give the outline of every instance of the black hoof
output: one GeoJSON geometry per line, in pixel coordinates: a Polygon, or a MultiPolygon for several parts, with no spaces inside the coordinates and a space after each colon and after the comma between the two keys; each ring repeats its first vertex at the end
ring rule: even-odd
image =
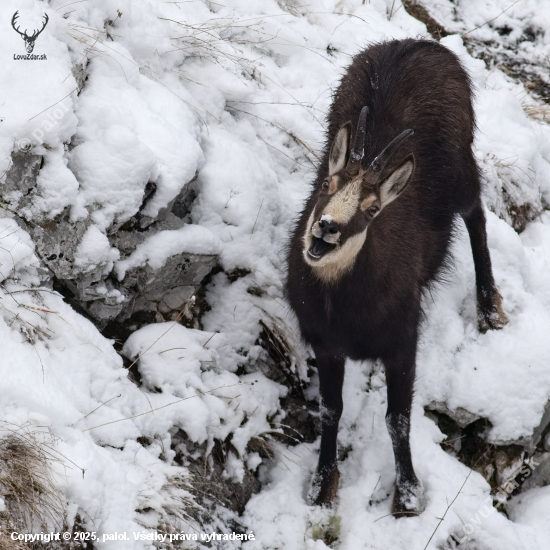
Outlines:
{"type": "Polygon", "coordinates": [[[503,328],[509,321],[502,308],[502,298],[498,292],[496,292],[488,304],[486,300],[478,300],[478,328],[481,333],[485,333],[489,330],[498,330],[503,328]],[[480,302],[486,302],[482,305],[480,302]]]}
{"type": "Polygon", "coordinates": [[[422,513],[424,509],[424,491],[421,483],[418,479],[415,483],[402,483],[399,487],[396,483],[392,507],[392,513],[396,519],[407,517],[416,516],[422,513]]]}

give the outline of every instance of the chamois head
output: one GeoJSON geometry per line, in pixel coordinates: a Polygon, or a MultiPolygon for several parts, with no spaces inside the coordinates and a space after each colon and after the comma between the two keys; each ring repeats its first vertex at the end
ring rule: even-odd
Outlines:
{"type": "Polygon", "coordinates": [[[314,272],[323,280],[330,281],[335,279],[354,264],[357,255],[365,242],[368,225],[388,204],[398,197],[410,180],[414,171],[414,158],[411,153],[399,166],[388,173],[388,163],[399,146],[413,134],[413,130],[406,130],[397,136],[373,161],[365,171],[360,165],[364,154],[365,133],[368,107],[364,106],[361,112],[358,123],[353,147],[351,149],[351,122],[344,123],[335,137],[330,149],[328,176],[317,191],[317,201],[306,226],[303,254],[306,262],[314,268],[314,272]]]}

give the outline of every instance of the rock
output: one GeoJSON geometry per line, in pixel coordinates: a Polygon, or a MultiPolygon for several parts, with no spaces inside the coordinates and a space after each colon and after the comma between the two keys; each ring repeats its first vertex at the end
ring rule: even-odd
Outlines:
{"type": "Polygon", "coordinates": [[[403,7],[404,7],[408,14],[417,19],[425,24],[429,33],[435,40],[439,40],[443,37],[448,36],[450,33],[446,30],[442,24],[435,20],[424,6],[415,0],[402,0],[403,7]]]}
{"type": "Polygon", "coordinates": [[[524,451],[520,446],[514,445],[509,446],[497,449],[494,454],[493,464],[495,469],[495,481],[498,486],[506,484],[509,480],[514,479],[521,469],[523,465],[524,451]]]}
{"type": "MultiPolygon", "coordinates": [[[[144,199],[139,213],[135,218],[135,222],[141,229],[145,229],[155,222],[164,221],[170,216],[174,216],[182,220],[189,214],[191,205],[196,197],[196,193],[191,184],[198,178],[198,171],[191,181],[187,183],[177,196],[173,200],[168,203],[166,207],[160,209],[155,219],[141,213],[149,201],[154,196],[155,184],[148,184],[145,193],[144,199]],[[149,190],[149,185],[153,185],[152,190],[149,190]]],[[[184,225],[179,220],[176,224],[184,225]]]]}
{"type": "Polygon", "coordinates": [[[450,410],[445,402],[433,402],[426,408],[431,411],[435,411],[443,414],[451,418],[455,422],[457,423],[460,428],[464,428],[482,417],[480,417],[460,407],[450,410]]]}
{"type": "Polygon", "coordinates": [[[146,300],[158,302],[173,288],[187,286],[196,287],[216,263],[217,255],[202,255],[182,253],[169,257],[164,266],[157,270],[153,270],[149,265],[142,266],[129,270],[121,284],[125,286],[131,286],[135,284],[146,300]]]}
{"type": "Polygon", "coordinates": [[[536,179],[536,174],[532,176],[528,166],[515,165],[491,155],[485,158],[483,162],[484,174],[488,187],[492,188],[491,192],[486,193],[485,198],[488,208],[509,224],[519,233],[523,231],[528,223],[540,215],[543,210],[540,187],[536,179]]]}
{"type": "MultiPolygon", "coordinates": [[[[183,220],[190,213],[191,205],[194,200],[197,196],[195,190],[190,186],[185,189],[185,191],[179,194],[174,201],[172,209],[172,214],[183,220]]],[[[198,175],[198,173],[195,177],[195,180],[198,175]]]]}
{"type": "Polygon", "coordinates": [[[154,270],[148,266],[141,266],[128,271],[120,285],[129,291],[134,288],[135,300],[131,307],[126,307],[120,316],[119,321],[125,321],[137,312],[144,311],[160,312],[162,318],[172,312],[179,313],[196,292],[201,282],[211,271],[217,263],[217,255],[202,255],[181,253],[168,258],[166,264],[158,270],[154,270]]]}
{"type": "MultiPolygon", "coordinates": [[[[541,440],[548,432],[550,424],[550,400],[546,405],[539,425],[533,431],[531,436],[525,437],[512,441],[507,441],[503,440],[496,443],[500,446],[503,446],[515,444],[521,446],[525,451],[527,455],[531,456],[534,452],[541,440]]],[[[459,407],[453,410],[449,409],[446,403],[440,402],[434,402],[425,408],[429,412],[439,413],[448,417],[457,424],[459,429],[464,429],[481,418],[479,416],[459,407]]]]}
{"type": "Polygon", "coordinates": [[[521,492],[524,492],[533,488],[537,488],[549,485],[550,483],[550,452],[538,452],[533,455],[531,462],[533,468],[530,474],[523,483],[521,488],[521,492]]]}
{"type": "Polygon", "coordinates": [[[12,154],[12,163],[5,175],[3,184],[0,187],[0,194],[3,200],[7,203],[14,209],[16,209],[22,197],[26,196],[36,184],[36,180],[42,163],[42,156],[33,154],[29,152],[18,151],[12,154]]]}
{"type": "Polygon", "coordinates": [[[195,290],[195,286],[179,286],[170,290],[163,295],[159,303],[159,310],[163,313],[168,313],[173,310],[180,310],[191,298],[195,290]]]}
{"type": "MultiPolygon", "coordinates": [[[[533,432],[532,436],[524,442],[524,446],[525,446],[528,454],[531,455],[533,454],[537,446],[541,441],[544,435],[548,434],[548,428],[550,425],[550,400],[546,405],[539,425],[533,432]]],[[[546,449],[550,451],[550,448],[546,449]]]]}
{"type": "Polygon", "coordinates": [[[111,320],[117,317],[124,307],[120,304],[110,304],[103,300],[94,300],[87,309],[87,311],[91,317],[97,320],[97,324],[102,328],[111,320]]]}
{"type": "Polygon", "coordinates": [[[441,412],[428,409],[425,415],[433,420],[447,437],[441,444],[442,448],[470,467],[482,474],[490,484],[494,495],[502,495],[504,503],[509,497],[532,488],[550,485],[550,405],[546,406],[540,423],[531,437],[509,443],[490,444],[485,440],[491,424],[486,420],[479,419],[468,425],[462,427],[451,417],[441,412]]]}
{"type": "MultiPolygon", "coordinates": [[[[74,265],[76,249],[88,227],[88,223],[70,223],[69,218],[69,212],[67,211],[51,220],[46,220],[41,223],[27,223],[26,229],[30,234],[36,246],[36,252],[43,262],[55,275],[59,280],[69,280],[74,279],[81,273],[74,265]]],[[[101,273],[95,275],[91,274],[87,275],[88,285],[101,279],[101,273]]]]}
{"type": "MultiPolygon", "coordinates": [[[[101,331],[110,323],[124,323],[131,318],[133,330],[150,322],[159,322],[175,318],[182,310],[192,319],[193,297],[198,291],[202,281],[217,263],[217,256],[181,253],[170,257],[162,268],[154,270],[148,266],[141,266],[129,271],[121,282],[109,272],[108,257],[97,264],[85,265],[76,261],[79,245],[92,222],[89,218],[73,221],[68,208],[53,219],[26,219],[16,215],[24,202],[28,206],[30,192],[35,186],[42,162],[42,156],[20,151],[12,154],[12,165],[5,175],[3,184],[0,188],[0,197],[6,205],[6,214],[15,217],[17,221],[31,236],[36,246],[36,253],[43,263],[42,272],[55,282],[56,289],[62,293],[78,311],[87,315],[101,331]]],[[[129,221],[115,223],[109,228],[107,237],[110,245],[119,251],[121,258],[129,256],[137,246],[159,231],[179,229],[185,225],[196,193],[191,184],[197,177],[197,173],[192,181],[185,184],[179,194],[154,219],[141,214],[156,191],[155,183],[148,182],[140,209],[129,221]]],[[[85,67],[79,67],[78,76],[85,78],[85,67]]]]}
{"type": "Polygon", "coordinates": [[[102,280],[93,284],[83,278],[85,282],[83,283],[81,279],[67,280],[63,283],[73,293],[73,300],[76,299],[89,316],[95,320],[98,327],[102,328],[112,319],[118,316],[122,311],[126,303],[128,303],[131,297],[129,291],[123,287],[116,288],[111,280],[102,280]]]}

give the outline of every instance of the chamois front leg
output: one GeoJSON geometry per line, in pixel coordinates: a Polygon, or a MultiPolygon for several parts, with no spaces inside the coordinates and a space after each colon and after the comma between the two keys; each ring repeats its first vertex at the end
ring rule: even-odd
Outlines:
{"type": "Polygon", "coordinates": [[[420,514],[423,510],[423,488],[413,469],[409,438],[410,430],[410,421],[415,373],[415,362],[416,348],[410,353],[384,359],[387,383],[388,405],[386,417],[386,424],[392,441],[396,470],[396,477],[395,492],[392,507],[392,514],[397,518],[420,514]]]}
{"type": "Polygon", "coordinates": [[[337,491],[339,482],[339,472],[337,466],[337,441],[338,427],[343,407],[342,392],[345,358],[337,357],[315,349],[317,366],[320,383],[320,413],[322,430],[320,451],[318,465],[309,490],[307,499],[309,504],[327,506],[332,503],[337,491]]]}
{"type": "Polygon", "coordinates": [[[501,329],[508,323],[508,319],[502,308],[502,298],[496,286],[493,275],[490,256],[487,244],[486,221],[481,203],[479,200],[469,213],[463,216],[470,238],[475,268],[477,295],[478,329],[483,333],[490,329],[501,329]]]}

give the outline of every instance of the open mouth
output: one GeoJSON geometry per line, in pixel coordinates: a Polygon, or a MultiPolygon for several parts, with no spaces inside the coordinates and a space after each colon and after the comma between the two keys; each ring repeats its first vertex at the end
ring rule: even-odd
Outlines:
{"type": "Polygon", "coordinates": [[[326,253],[335,248],[336,245],[325,241],[322,238],[312,237],[312,243],[307,252],[309,258],[313,260],[318,260],[322,258],[326,253]]]}

